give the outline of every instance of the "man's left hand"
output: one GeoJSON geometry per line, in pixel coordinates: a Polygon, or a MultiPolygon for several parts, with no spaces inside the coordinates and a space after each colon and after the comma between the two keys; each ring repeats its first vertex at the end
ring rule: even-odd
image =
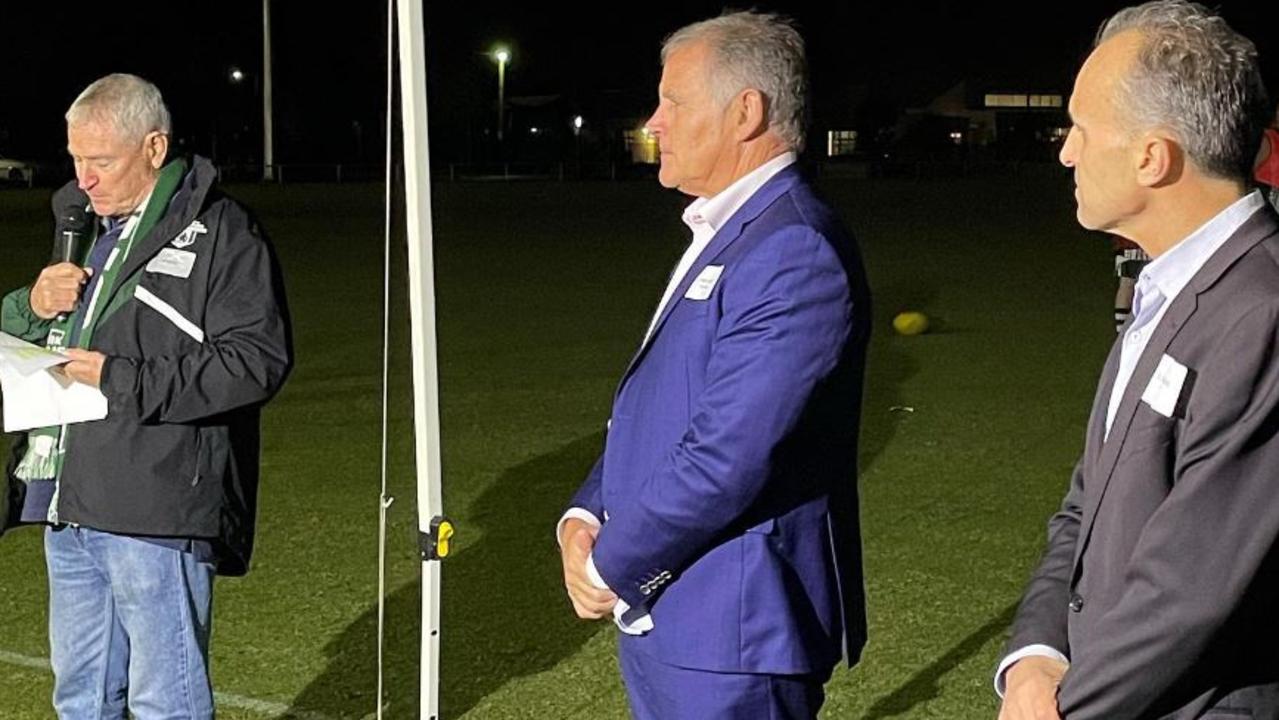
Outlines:
{"type": "Polygon", "coordinates": [[[104,354],[98,352],[79,349],[68,349],[63,353],[72,360],[62,367],[63,372],[73,380],[96,388],[100,387],[102,371],[106,358],[104,354]]]}

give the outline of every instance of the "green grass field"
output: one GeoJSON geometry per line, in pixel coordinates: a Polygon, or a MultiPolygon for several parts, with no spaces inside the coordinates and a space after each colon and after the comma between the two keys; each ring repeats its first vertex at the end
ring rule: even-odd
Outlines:
{"type": "MultiPolygon", "coordinates": [[[[862,444],[862,492],[872,638],[859,667],[838,669],[828,688],[827,718],[993,718],[997,708],[989,680],[1008,622],[1078,450],[1096,374],[1112,336],[1110,263],[1105,239],[1078,230],[1065,174],[1038,168],[1022,177],[921,182],[829,180],[820,187],[861,239],[876,301],[862,444]],[[907,307],[933,316],[935,332],[911,339],[892,334],[891,317],[907,307]]],[[[625,718],[611,627],[577,622],[563,594],[552,526],[598,451],[611,394],[686,239],[678,216],[684,200],[649,183],[547,184],[439,185],[434,198],[446,509],[460,529],[455,555],[444,564],[442,714],[446,718],[625,718]]],[[[232,187],[257,212],[279,248],[294,313],[298,362],[289,384],[265,414],[262,497],[256,563],[248,577],[218,581],[212,663],[222,718],[362,718],[374,712],[380,374],[382,194],[378,186],[298,186],[232,187]]],[[[400,278],[393,313],[391,486],[387,660],[388,718],[416,717],[418,599],[407,314],[400,278]]],[[[45,627],[45,580],[39,531],[23,528],[0,539],[0,719],[50,718],[45,627]]],[[[26,283],[47,256],[47,191],[0,191],[0,288],[26,283]]]]}

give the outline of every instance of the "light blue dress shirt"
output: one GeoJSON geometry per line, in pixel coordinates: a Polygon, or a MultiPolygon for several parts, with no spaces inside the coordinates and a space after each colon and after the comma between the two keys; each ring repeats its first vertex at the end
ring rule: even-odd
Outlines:
{"type": "Polygon", "coordinates": [[[1157,326],[1171,303],[1216,251],[1266,202],[1260,192],[1254,191],[1232,204],[1179,243],[1148,263],[1140,274],[1135,287],[1132,321],[1124,331],[1117,374],[1109,402],[1106,420],[1107,438],[1119,405],[1137,363],[1157,326]]]}

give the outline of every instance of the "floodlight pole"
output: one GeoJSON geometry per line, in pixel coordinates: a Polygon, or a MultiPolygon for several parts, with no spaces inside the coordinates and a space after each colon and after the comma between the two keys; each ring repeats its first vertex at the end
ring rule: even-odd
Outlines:
{"type": "Polygon", "coordinates": [[[505,71],[506,66],[510,58],[510,51],[502,47],[495,52],[495,58],[498,62],[498,79],[497,138],[500,144],[504,137],[505,71]]]}
{"type": "Polygon", "coordinates": [[[498,76],[499,80],[498,103],[498,121],[497,136],[500,142],[503,138],[504,132],[504,120],[505,70],[506,62],[505,57],[499,57],[499,71],[498,76]]]}
{"type": "Polygon", "coordinates": [[[270,0],[262,0],[263,24],[263,63],[262,67],[263,109],[263,180],[271,182],[275,178],[273,155],[273,125],[272,94],[273,90],[270,18],[270,0]]]}
{"type": "Polygon", "coordinates": [[[442,515],[439,415],[430,189],[425,42],[423,8],[421,0],[397,0],[399,63],[408,257],[414,405],[414,422],[419,526],[422,554],[420,720],[439,720],[440,588],[440,559],[447,554],[451,528],[442,515]]]}

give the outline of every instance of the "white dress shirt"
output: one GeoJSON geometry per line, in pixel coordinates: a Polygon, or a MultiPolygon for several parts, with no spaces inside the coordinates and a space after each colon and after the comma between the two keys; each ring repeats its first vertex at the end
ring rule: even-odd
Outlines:
{"type": "MultiPolygon", "coordinates": [[[[651,319],[641,347],[650,341],[657,323],[675,290],[717,233],[748,200],[753,196],[777,173],[796,162],[797,154],[788,151],[768,161],[745,175],[711,198],[699,198],[686,207],[681,218],[692,232],[692,240],[672,273],[661,299],[651,319]]],[[[631,607],[620,597],[613,611],[615,622],[622,632],[635,635],[644,634],[653,628],[652,618],[646,614],[630,623],[623,622],[622,617],[631,607]]],[[[576,518],[596,527],[601,526],[601,520],[588,510],[577,507],[568,509],[557,525],[556,536],[558,540],[564,524],[569,518],[576,518]]],[[[588,556],[586,570],[592,582],[600,589],[609,589],[595,567],[593,556],[588,556]]]]}
{"type": "MultiPolygon", "coordinates": [[[[1109,401],[1106,422],[1107,438],[1119,405],[1136,365],[1169,306],[1209,259],[1266,202],[1260,192],[1254,191],[1235,202],[1184,239],[1146,265],[1137,280],[1133,306],[1133,321],[1124,333],[1115,383],[1109,401]]],[[[1021,648],[1005,657],[1000,664],[995,675],[995,690],[1002,698],[1005,688],[1005,672],[1017,661],[1030,656],[1047,656],[1068,664],[1069,659],[1059,650],[1046,645],[1036,644],[1021,648]]]]}

